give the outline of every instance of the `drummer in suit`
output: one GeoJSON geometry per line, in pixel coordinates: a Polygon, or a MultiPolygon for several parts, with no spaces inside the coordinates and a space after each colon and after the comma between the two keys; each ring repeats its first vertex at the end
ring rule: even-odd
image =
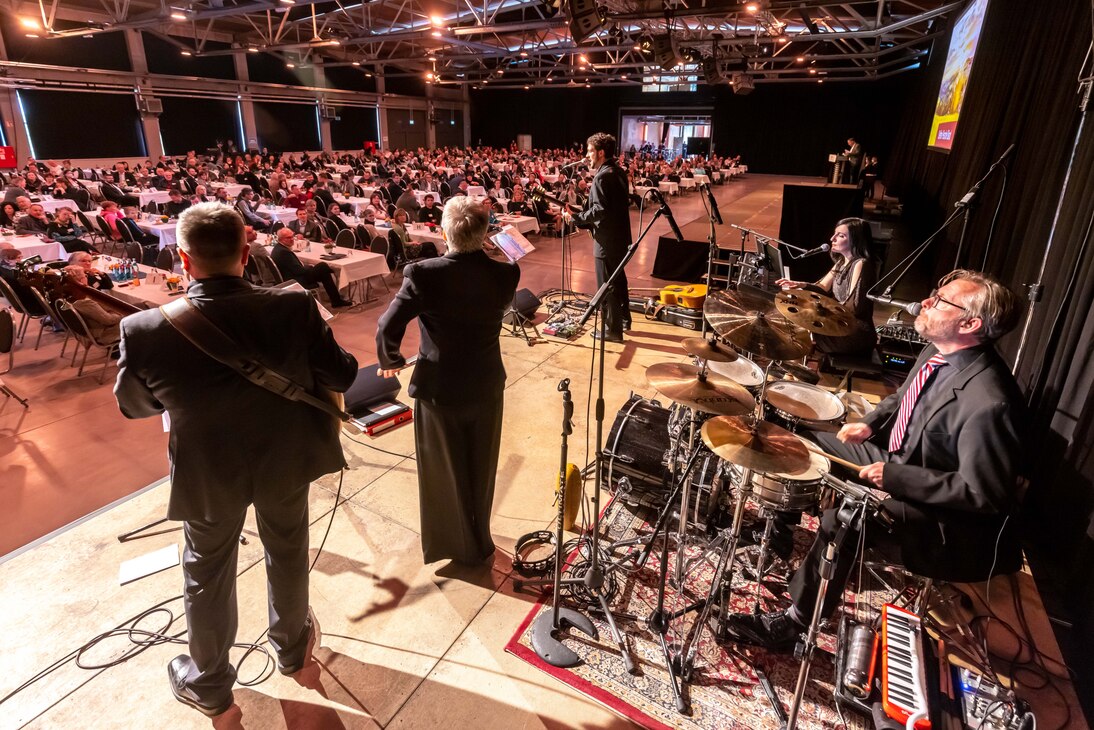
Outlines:
{"type": "MultiPolygon", "coordinates": [[[[1016,296],[994,278],[978,272],[957,270],[943,278],[916,318],[915,330],[930,343],[901,387],[861,421],[843,426],[837,434],[816,433],[813,437],[825,451],[861,466],[857,477],[889,495],[882,506],[893,522],[889,535],[872,527],[865,532],[868,540],[914,573],[939,580],[974,582],[1017,570],[1022,561],[1013,518],[1018,508],[1021,429],[1024,418],[1024,398],[993,343],[1016,325],[1020,313],[1016,296]]],[[[812,549],[790,581],[791,607],[784,611],[754,615],[739,614],[730,618],[729,632],[740,641],[788,651],[811,620],[820,583],[819,566],[827,545],[839,529],[836,509],[824,511],[812,549]]],[[[860,540],[852,533],[843,545],[820,613],[828,617],[841,600],[860,540]]]]}

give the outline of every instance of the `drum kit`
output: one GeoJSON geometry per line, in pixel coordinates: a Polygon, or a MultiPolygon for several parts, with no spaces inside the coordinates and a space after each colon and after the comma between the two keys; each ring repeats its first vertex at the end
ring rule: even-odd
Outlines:
{"type": "Polygon", "coordinates": [[[757,609],[775,519],[782,513],[813,509],[819,503],[832,462],[798,434],[806,430],[836,431],[844,421],[848,410],[841,399],[805,379],[771,381],[772,373],[813,372],[797,363],[811,351],[810,332],[834,335],[850,332],[853,316],[834,299],[815,293],[787,292],[774,296],[746,287],[709,294],[703,311],[715,334],[712,339],[688,338],[680,344],[696,364],[668,362],[651,365],[645,373],[648,384],[673,403],[670,409],[636,395],[620,410],[604,447],[603,476],[624,501],[640,501],[661,511],[650,536],[612,544],[610,553],[645,542],[642,551],[631,550],[616,563],[643,567],[663,529],[657,605],[647,623],[659,638],[679,711],[686,712],[681,685],[690,680],[700,639],[711,622],[717,638],[725,639],[737,552],[742,538],[746,502],[756,503],[765,525],[755,566],[757,609]],[[691,567],[702,561],[714,562],[715,570],[705,596],[677,611],[666,609],[671,523],[675,523],[676,567],[672,580],[677,591],[683,591],[691,567]],[[698,616],[674,652],[667,641],[672,622],[695,610],[698,616]],[[685,560],[689,540],[707,539],[698,555],[685,560]]]}

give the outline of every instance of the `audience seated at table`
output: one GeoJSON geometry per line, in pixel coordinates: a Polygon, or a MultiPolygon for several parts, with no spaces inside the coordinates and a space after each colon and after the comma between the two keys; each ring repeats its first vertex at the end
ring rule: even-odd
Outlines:
{"type": "Polygon", "coordinates": [[[162,205],[162,213],[170,218],[177,219],[182,212],[191,206],[191,201],[184,199],[182,191],[176,187],[169,190],[169,201],[162,205]]]}
{"type": "Polygon", "coordinates": [[[22,251],[5,242],[7,247],[0,247],[0,276],[13,290],[24,306],[31,314],[38,315],[47,314],[37,300],[29,290],[29,286],[20,278],[19,265],[23,257],[22,251]]]}
{"type": "Polygon", "coordinates": [[[89,286],[102,290],[113,288],[113,283],[108,274],[93,267],[93,254],[85,251],[77,251],[68,256],[68,264],[74,266],[78,266],[84,269],[87,280],[89,286]]]}
{"type": "MultiPolygon", "coordinates": [[[[70,300],[71,307],[79,313],[87,325],[89,332],[102,344],[111,344],[120,341],[120,329],[119,324],[122,318],[121,314],[105,309],[96,301],[88,296],[70,300]]],[[[88,287],[89,283],[84,267],[71,265],[64,268],[64,274],[74,282],[88,287]]]]}
{"type": "Polygon", "coordinates": [[[15,232],[18,235],[43,235],[47,233],[51,221],[49,217],[46,213],[42,205],[35,203],[30,206],[25,215],[20,216],[16,221],[15,232]]]}
{"type": "Polygon", "coordinates": [[[430,240],[419,243],[412,241],[406,226],[410,219],[408,211],[397,207],[390,221],[391,229],[388,234],[388,244],[387,261],[390,268],[394,269],[407,262],[423,258],[436,258],[439,254],[436,244],[430,240]]]}
{"type": "Polygon", "coordinates": [[[0,203],[0,226],[14,228],[16,215],[18,210],[14,201],[0,203]]]}
{"type": "Polygon", "coordinates": [[[95,250],[89,241],[83,240],[83,236],[88,233],[75,220],[71,208],[61,207],[56,212],[54,219],[47,227],[46,234],[51,240],[61,243],[67,253],[71,254],[78,251],[95,252],[95,250]]]}
{"type": "Polygon", "coordinates": [[[255,194],[252,188],[245,187],[240,190],[236,203],[236,207],[244,219],[244,222],[258,230],[265,231],[271,227],[273,221],[269,215],[264,213],[259,210],[255,202],[255,194]]]}
{"type": "Polygon", "coordinates": [[[280,228],[276,234],[276,243],[272,248],[270,255],[281,274],[286,280],[291,279],[296,281],[306,288],[311,289],[321,285],[325,290],[333,308],[352,306],[353,302],[342,297],[338,289],[337,282],[333,271],[327,263],[322,261],[309,266],[303,264],[292,249],[295,239],[294,235],[289,228],[280,228]]]}
{"type": "Polygon", "coordinates": [[[441,221],[441,217],[443,213],[443,208],[437,204],[435,196],[427,194],[423,199],[423,203],[418,213],[418,222],[429,223],[440,226],[441,221]]]}
{"type": "Polygon", "coordinates": [[[294,236],[314,242],[320,242],[324,239],[324,234],[318,220],[315,217],[311,216],[306,208],[298,208],[296,212],[296,218],[285,226],[294,236]]]}

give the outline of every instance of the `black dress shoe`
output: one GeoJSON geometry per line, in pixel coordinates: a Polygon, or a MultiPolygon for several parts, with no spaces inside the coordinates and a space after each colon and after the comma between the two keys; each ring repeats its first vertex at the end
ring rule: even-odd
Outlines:
{"type": "Polygon", "coordinates": [[[731,637],[737,641],[754,645],[776,652],[784,652],[792,650],[805,628],[792,619],[785,610],[764,614],[735,614],[729,617],[727,629],[731,637]]]}
{"type": "Polygon", "coordinates": [[[354,302],[351,300],[343,299],[336,302],[332,302],[332,308],[343,308],[353,306],[354,302]]]}
{"type": "Polygon", "coordinates": [[[234,701],[231,691],[229,691],[226,701],[216,704],[209,704],[199,699],[195,693],[186,684],[186,679],[193,665],[193,660],[187,655],[183,654],[174,658],[169,664],[168,668],[169,680],[172,693],[178,701],[195,709],[209,717],[214,717],[226,711],[233,705],[234,701]]]}
{"type": "Polygon", "coordinates": [[[632,321],[628,319],[623,322],[622,328],[624,332],[632,330],[632,321]]]}
{"type": "MultiPolygon", "coordinates": [[[[619,343],[625,342],[621,333],[616,334],[609,332],[604,337],[604,342],[619,343]]],[[[602,333],[598,330],[594,330],[590,335],[595,339],[600,339],[602,333]]]]}
{"type": "Polygon", "coordinates": [[[314,614],[313,609],[309,606],[304,625],[308,638],[303,656],[300,661],[289,665],[284,665],[278,659],[278,669],[281,674],[288,676],[297,673],[309,664],[313,659],[314,648],[321,644],[322,636],[320,626],[314,614]]]}

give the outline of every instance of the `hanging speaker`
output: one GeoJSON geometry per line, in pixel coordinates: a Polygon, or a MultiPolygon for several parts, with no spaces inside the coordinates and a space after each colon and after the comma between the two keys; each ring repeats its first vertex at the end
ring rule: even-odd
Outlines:
{"type": "Polygon", "coordinates": [[[605,20],[595,0],[568,0],[570,18],[568,24],[572,39],[576,43],[580,43],[605,24],[605,20]]]}
{"type": "Polygon", "coordinates": [[[677,66],[679,61],[677,54],[673,37],[669,35],[654,36],[653,43],[653,48],[654,60],[665,70],[671,70],[677,66]]]}
{"type": "Polygon", "coordinates": [[[704,59],[702,64],[705,81],[708,85],[714,86],[715,85],[728,83],[721,72],[720,65],[717,59],[711,56],[704,59]]]}

